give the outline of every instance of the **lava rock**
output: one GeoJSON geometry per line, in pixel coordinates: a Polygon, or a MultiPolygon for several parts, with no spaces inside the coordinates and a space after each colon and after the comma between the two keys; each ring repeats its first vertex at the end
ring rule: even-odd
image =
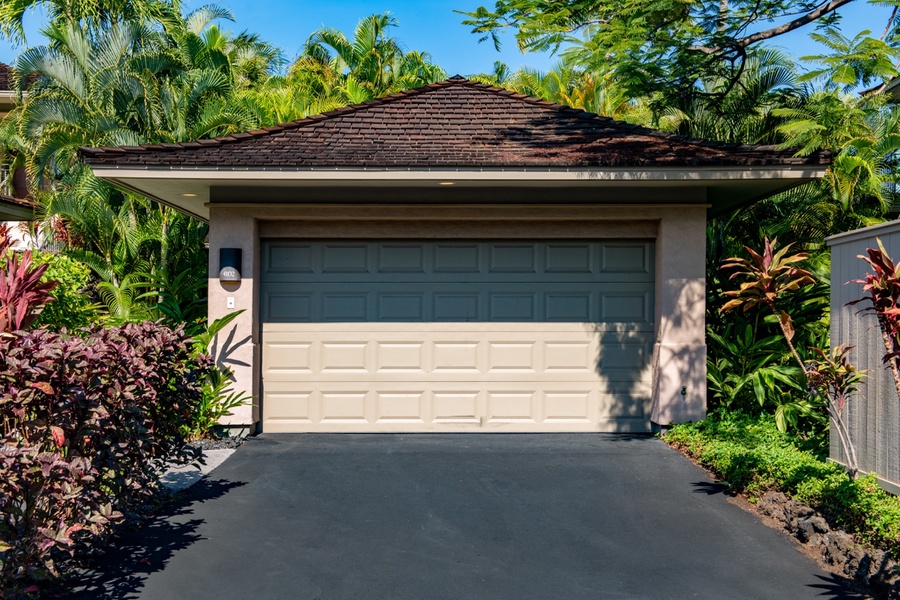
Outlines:
{"type": "Polygon", "coordinates": [[[759,510],[764,514],[780,522],[786,527],[790,525],[790,519],[786,516],[785,507],[790,501],[786,495],[780,492],[770,491],[764,494],[758,503],[759,510]]]}

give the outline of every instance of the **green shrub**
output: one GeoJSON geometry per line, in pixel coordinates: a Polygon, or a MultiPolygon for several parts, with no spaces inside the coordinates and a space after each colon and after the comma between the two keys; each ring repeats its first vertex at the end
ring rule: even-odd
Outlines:
{"type": "Polygon", "coordinates": [[[842,467],[809,450],[802,449],[796,437],[779,432],[769,416],[755,417],[737,413],[712,413],[705,421],[674,426],[665,436],[666,441],[682,450],[723,479],[736,491],[747,493],[753,500],[769,490],[781,491],[821,512],[835,525],[855,534],[859,540],[891,551],[896,556],[900,556],[900,499],[883,491],[872,474],[852,482],[842,467]]]}
{"type": "MultiPolygon", "coordinates": [[[[245,392],[232,390],[233,372],[227,365],[213,363],[208,370],[202,386],[202,400],[193,405],[189,429],[184,432],[188,439],[193,440],[214,437],[216,428],[223,417],[231,415],[233,410],[251,402],[253,397],[245,392]]],[[[245,310],[238,310],[214,321],[206,327],[205,322],[196,324],[194,334],[189,338],[193,356],[198,357],[209,353],[214,344],[217,335],[245,310]]]]}
{"type": "Polygon", "coordinates": [[[40,329],[0,339],[0,432],[3,444],[0,448],[0,598],[29,580],[58,575],[76,550],[102,541],[115,521],[144,504],[157,488],[159,478],[171,460],[188,462],[195,455],[186,448],[183,432],[190,429],[193,406],[201,401],[201,386],[211,362],[207,356],[193,356],[184,332],[152,323],[106,328],[95,326],[79,337],[40,329]]]}
{"type": "Polygon", "coordinates": [[[56,281],[60,283],[50,294],[54,301],[45,306],[35,322],[35,327],[45,326],[57,331],[64,327],[70,330],[88,326],[94,318],[96,313],[95,305],[91,300],[88,290],[91,282],[91,270],[81,262],[64,255],[45,252],[34,252],[34,261],[36,265],[46,264],[47,268],[41,281],[56,281]]]}

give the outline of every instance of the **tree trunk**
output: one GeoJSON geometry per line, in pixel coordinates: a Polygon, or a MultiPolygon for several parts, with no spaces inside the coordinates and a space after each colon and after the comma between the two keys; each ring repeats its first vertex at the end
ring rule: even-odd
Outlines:
{"type": "Polygon", "coordinates": [[[829,413],[836,428],[845,459],[846,458],[850,479],[855,480],[858,474],[859,469],[858,462],[854,446],[842,418],[841,412],[835,405],[833,399],[829,397],[829,413]]]}
{"type": "Polygon", "coordinates": [[[808,383],[808,379],[806,371],[806,367],[795,347],[791,342],[791,338],[788,334],[785,324],[782,319],[779,311],[774,306],[770,306],[777,319],[783,335],[791,353],[803,373],[805,383],[808,383]]]}

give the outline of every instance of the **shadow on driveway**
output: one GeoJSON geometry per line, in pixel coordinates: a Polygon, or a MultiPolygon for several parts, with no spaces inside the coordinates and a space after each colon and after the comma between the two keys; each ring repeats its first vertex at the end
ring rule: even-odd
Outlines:
{"type": "Polygon", "coordinates": [[[206,478],[194,485],[183,499],[167,506],[165,510],[138,529],[124,530],[122,536],[98,563],[97,567],[83,572],[77,584],[66,597],[82,600],[103,598],[113,600],[139,599],[141,590],[149,574],[165,570],[168,563],[177,552],[187,548],[202,538],[200,529],[205,520],[191,517],[199,504],[218,499],[232,490],[247,484],[206,478]]]}
{"type": "Polygon", "coordinates": [[[562,434],[263,435],[245,442],[214,474],[216,481],[205,480],[189,491],[184,501],[143,529],[125,534],[74,598],[162,600],[180,599],[203,600],[460,600],[630,600],[700,598],[739,600],[786,598],[797,600],[863,598],[846,590],[843,579],[829,574],[797,550],[794,542],[729,501],[724,486],[711,481],[701,469],[654,437],[616,434],[562,434]]]}

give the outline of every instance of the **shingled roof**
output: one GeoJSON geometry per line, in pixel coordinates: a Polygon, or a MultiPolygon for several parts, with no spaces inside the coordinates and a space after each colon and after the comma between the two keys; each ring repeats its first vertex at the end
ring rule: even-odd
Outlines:
{"type": "Polygon", "coordinates": [[[30,200],[17,198],[0,193],[0,221],[9,220],[30,220],[34,218],[35,203],[30,200]]]}
{"type": "Polygon", "coordinates": [[[12,68],[7,64],[0,62],[0,91],[10,91],[14,90],[12,68]]]}
{"type": "Polygon", "coordinates": [[[188,143],[80,149],[88,163],[96,166],[265,169],[306,168],[486,168],[777,166],[828,164],[828,155],[820,154],[800,158],[772,147],[729,145],[682,138],[456,77],[448,80],[281,125],[255,131],[188,143]]]}

